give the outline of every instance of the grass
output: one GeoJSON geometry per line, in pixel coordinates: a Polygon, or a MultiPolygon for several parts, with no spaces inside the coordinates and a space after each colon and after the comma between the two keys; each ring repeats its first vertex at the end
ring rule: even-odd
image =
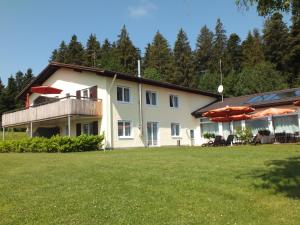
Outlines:
{"type": "Polygon", "coordinates": [[[22,225],[29,224],[144,224],[223,224],[245,224],[249,225],[260,224],[283,225],[300,224],[300,145],[267,145],[265,146],[248,146],[217,148],[161,148],[121,150],[106,152],[94,152],[59,154],[35,153],[28,153],[20,154],[16,153],[0,154],[0,224],[22,225]]]}

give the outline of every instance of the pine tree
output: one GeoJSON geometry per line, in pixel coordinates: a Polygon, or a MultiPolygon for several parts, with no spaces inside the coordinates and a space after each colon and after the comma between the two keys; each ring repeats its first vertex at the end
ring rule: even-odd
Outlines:
{"type": "Polygon", "coordinates": [[[189,87],[195,87],[197,82],[195,77],[193,73],[194,73],[192,59],[192,52],[186,33],[182,30],[184,29],[180,29],[178,34],[177,37],[174,48],[174,75],[168,78],[168,81],[172,83],[178,84],[189,87]]]}
{"type": "Polygon", "coordinates": [[[168,43],[166,39],[158,32],[157,31],[154,38],[152,43],[147,46],[145,53],[144,61],[144,65],[143,65],[145,69],[144,75],[146,78],[150,78],[162,81],[164,81],[168,80],[168,76],[171,74],[172,64],[172,53],[168,43]]]}
{"type": "Polygon", "coordinates": [[[240,43],[241,41],[240,37],[235,33],[234,33],[230,35],[230,36],[227,43],[227,48],[226,50],[227,54],[228,64],[230,71],[235,72],[239,72],[241,69],[242,51],[240,43]]]}
{"type": "Polygon", "coordinates": [[[66,56],[64,64],[65,63],[80,65],[83,65],[84,63],[84,54],[85,52],[83,47],[81,43],[77,40],[77,36],[75,35],[73,35],[67,47],[66,52],[66,56]]]}
{"type": "Polygon", "coordinates": [[[212,60],[213,46],[213,32],[210,31],[206,25],[205,26],[201,28],[200,33],[198,36],[196,45],[196,49],[194,54],[195,62],[195,73],[200,75],[201,74],[206,72],[210,67],[212,63],[211,60],[212,60]]]}
{"type": "Polygon", "coordinates": [[[50,57],[50,61],[58,62],[62,63],[66,63],[66,57],[67,47],[64,41],[63,40],[60,44],[59,48],[54,50],[52,53],[52,56],[50,57]]]}
{"type": "Polygon", "coordinates": [[[86,46],[86,48],[84,58],[85,58],[84,65],[92,67],[98,67],[101,59],[101,47],[100,43],[97,39],[96,35],[92,34],[91,34],[88,39],[86,46]]]}
{"type": "Polygon", "coordinates": [[[2,103],[1,103],[4,107],[2,112],[12,110],[16,108],[16,98],[15,98],[18,92],[18,88],[17,86],[16,79],[12,76],[11,75],[8,79],[8,83],[7,86],[4,91],[2,98],[2,103]]]}
{"type": "Polygon", "coordinates": [[[264,49],[265,58],[272,63],[275,64],[277,69],[283,71],[285,67],[285,56],[286,56],[289,44],[288,43],[288,29],[286,25],[282,20],[283,16],[279,13],[275,13],[268,19],[267,19],[264,25],[263,35],[264,49]]]}
{"type": "Polygon", "coordinates": [[[99,66],[104,69],[116,71],[120,72],[122,71],[122,67],[119,60],[117,51],[115,43],[111,44],[108,39],[105,39],[101,49],[101,55],[100,64],[99,66]]]}
{"type": "Polygon", "coordinates": [[[300,1],[294,0],[292,6],[292,24],[290,30],[289,41],[288,41],[290,45],[289,50],[287,56],[287,60],[290,73],[291,71],[291,76],[290,76],[288,81],[291,86],[296,85],[297,85],[296,81],[300,79],[300,27],[300,1]]]}
{"type": "Polygon", "coordinates": [[[52,53],[49,59],[49,62],[53,62],[57,61],[58,54],[58,50],[56,49],[55,48],[52,52],[52,53]]]}
{"type": "Polygon", "coordinates": [[[25,88],[26,84],[27,85],[33,80],[34,76],[32,72],[32,69],[30,68],[29,67],[24,75],[24,78],[23,85],[22,89],[25,88]]]}
{"type": "Polygon", "coordinates": [[[254,29],[253,34],[250,31],[245,41],[243,41],[242,46],[242,63],[243,67],[251,67],[256,65],[259,63],[264,61],[264,57],[262,45],[261,40],[261,38],[258,31],[254,29]]]}
{"type": "Polygon", "coordinates": [[[140,53],[138,49],[133,44],[129,37],[129,35],[126,29],[125,25],[124,25],[119,35],[118,34],[118,39],[116,45],[116,46],[118,57],[122,66],[122,71],[120,72],[123,72],[131,74],[136,74],[137,72],[137,60],[140,59],[140,53]]]}
{"type": "Polygon", "coordinates": [[[14,82],[16,86],[16,90],[19,92],[22,90],[24,81],[24,74],[20,71],[18,71],[15,75],[14,82]]]}
{"type": "Polygon", "coordinates": [[[215,30],[214,38],[213,43],[213,51],[212,64],[211,66],[212,70],[216,72],[219,71],[219,62],[222,58],[223,70],[224,71],[228,70],[226,64],[227,64],[226,59],[226,45],[227,41],[226,32],[220,18],[218,18],[216,23],[215,30]]]}

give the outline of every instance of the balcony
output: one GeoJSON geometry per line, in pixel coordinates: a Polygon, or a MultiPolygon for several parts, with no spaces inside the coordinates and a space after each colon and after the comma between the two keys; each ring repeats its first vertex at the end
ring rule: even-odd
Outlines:
{"type": "Polygon", "coordinates": [[[7,112],[2,115],[2,127],[10,127],[23,125],[31,122],[35,122],[54,119],[67,117],[70,116],[83,116],[102,117],[102,100],[78,99],[74,98],[74,96],[70,96],[72,97],[67,97],[46,103],[41,104],[36,106],[29,107],[28,109],[23,109],[11,112],[7,112]]]}

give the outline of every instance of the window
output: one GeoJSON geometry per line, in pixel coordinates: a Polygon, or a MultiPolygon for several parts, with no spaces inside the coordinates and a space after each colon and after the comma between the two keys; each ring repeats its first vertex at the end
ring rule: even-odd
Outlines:
{"type": "Polygon", "coordinates": [[[130,101],[130,88],[126,87],[117,87],[117,101],[129,103],[130,101]]]}
{"type": "Polygon", "coordinates": [[[216,135],[219,135],[219,130],[218,123],[212,122],[207,118],[201,118],[200,121],[201,136],[204,137],[202,136],[206,133],[212,133],[216,135]]]}
{"type": "Polygon", "coordinates": [[[179,106],[178,101],[178,96],[172,95],[170,95],[169,99],[170,103],[170,107],[173,108],[178,108],[178,104],[179,106]]]}
{"type": "MultiPolygon", "coordinates": [[[[86,135],[98,135],[98,123],[97,121],[93,121],[95,122],[87,123],[83,124],[82,127],[82,133],[86,135]]],[[[82,124],[77,124],[76,127],[77,130],[78,128],[79,130],[80,126],[82,124]],[[77,125],[78,125],[78,127],[77,129],[77,125]]],[[[79,134],[79,131],[78,132],[79,134]]]]}
{"type": "Polygon", "coordinates": [[[180,124],[178,123],[171,123],[171,136],[174,137],[179,137],[180,135],[180,124]]]}
{"type": "Polygon", "coordinates": [[[83,134],[89,135],[89,130],[90,132],[89,125],[89,124],[83,124],[83,134]]]}
{"type": "Polygon", "coordinates": [[[129,121],[118,121],[118,137],[124,138],[125,137],[131,137],[131,122],[129,121]]]}
{"type": "Polygon", "coordinates": [[[149,105],[157,105],[157,94],[154,92],[150,91],[146,91],[146,104],[149,105]]]}
{"type": "Polygon", "coordinates": [[[88,100],[90,97],[90,90],[88,89],[85,89],[81,90],[81,96],[83,100],[88,100]]]}

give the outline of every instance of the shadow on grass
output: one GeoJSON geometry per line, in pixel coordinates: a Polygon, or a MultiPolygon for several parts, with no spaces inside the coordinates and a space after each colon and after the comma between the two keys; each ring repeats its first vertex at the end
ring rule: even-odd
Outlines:
{"type": "Polygon", "coordinates": [[[255,188],[261,188],[273,190],[276,193],[281,193],[288,197],[300,200],[300,157],[292,157],[294,158],[289,158],[282,160],[277,160],[267,161],[265,164],[268,169],[258,171],[254,171],[254,177],[259,179],[259,182],[255,184],[255,188]]]}

